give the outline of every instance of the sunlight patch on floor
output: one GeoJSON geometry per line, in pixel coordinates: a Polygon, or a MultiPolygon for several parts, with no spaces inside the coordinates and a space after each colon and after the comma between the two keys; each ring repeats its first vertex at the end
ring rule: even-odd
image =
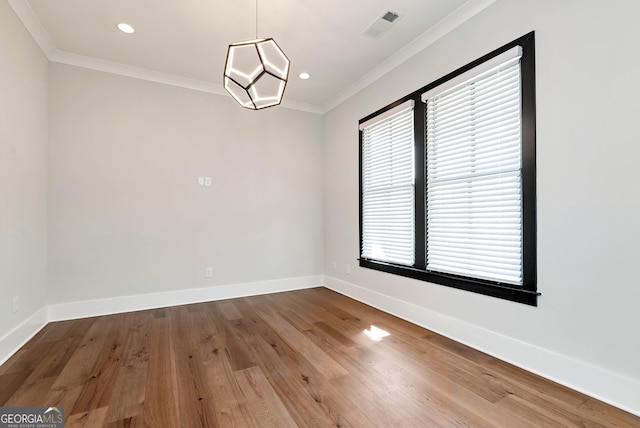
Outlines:
{"type": "Polygon", "coordinates": [[[383,338],[390,335],[388,332],[373,325],[371,325],[370,329],[367,329],[363,330],[363,333],[372,340],[375,341],[379,341],[383,338]]]}

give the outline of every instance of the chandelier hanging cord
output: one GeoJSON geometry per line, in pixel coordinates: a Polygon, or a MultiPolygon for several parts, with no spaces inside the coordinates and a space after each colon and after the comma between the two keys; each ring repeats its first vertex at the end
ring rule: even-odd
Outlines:
{"type": "Polygon", "coordinates": [[[255,8],[256,14],[255,32],[255,38],[257,41],[258,37],[258,0],[256,0],[256,4],[255,8]]]}

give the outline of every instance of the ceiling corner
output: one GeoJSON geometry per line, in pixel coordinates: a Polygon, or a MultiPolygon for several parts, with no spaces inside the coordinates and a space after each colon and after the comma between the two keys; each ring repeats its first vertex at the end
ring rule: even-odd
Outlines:
{"type": "Polygon", "coordinates": [[[47,58],[51,59],[57,51],[55,46],[34,12],[26,0],[7,0],[9,4],[25,27],[47,58]]]}

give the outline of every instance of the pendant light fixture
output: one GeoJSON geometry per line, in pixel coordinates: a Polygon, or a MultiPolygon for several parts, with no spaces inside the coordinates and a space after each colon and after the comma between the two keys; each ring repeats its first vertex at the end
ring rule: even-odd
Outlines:
{"type": "Polygon", "coordinates": [[[281,104],[288,77],[290,65],[290,61],[272,38],[258,39],[258,0],[256,0],[256,36],[254,40],[234,43],[229,46],[226,59],[223,81],[223,86],[232,97],[244,108],[256,110],[281,104]]]}

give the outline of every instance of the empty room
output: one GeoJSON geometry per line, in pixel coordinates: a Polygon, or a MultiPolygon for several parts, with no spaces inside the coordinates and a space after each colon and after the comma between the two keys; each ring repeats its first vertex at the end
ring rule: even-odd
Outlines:
{"type": "Polygon", "coordinates": [[[636,41],[640,2],[633,0],[351,0],[200,0],[166,1],[0,0],[0,427],[440,427],[640,427],[640,280],[636,277],[640,228],[639,136],[640,54],[636,41]]]}

